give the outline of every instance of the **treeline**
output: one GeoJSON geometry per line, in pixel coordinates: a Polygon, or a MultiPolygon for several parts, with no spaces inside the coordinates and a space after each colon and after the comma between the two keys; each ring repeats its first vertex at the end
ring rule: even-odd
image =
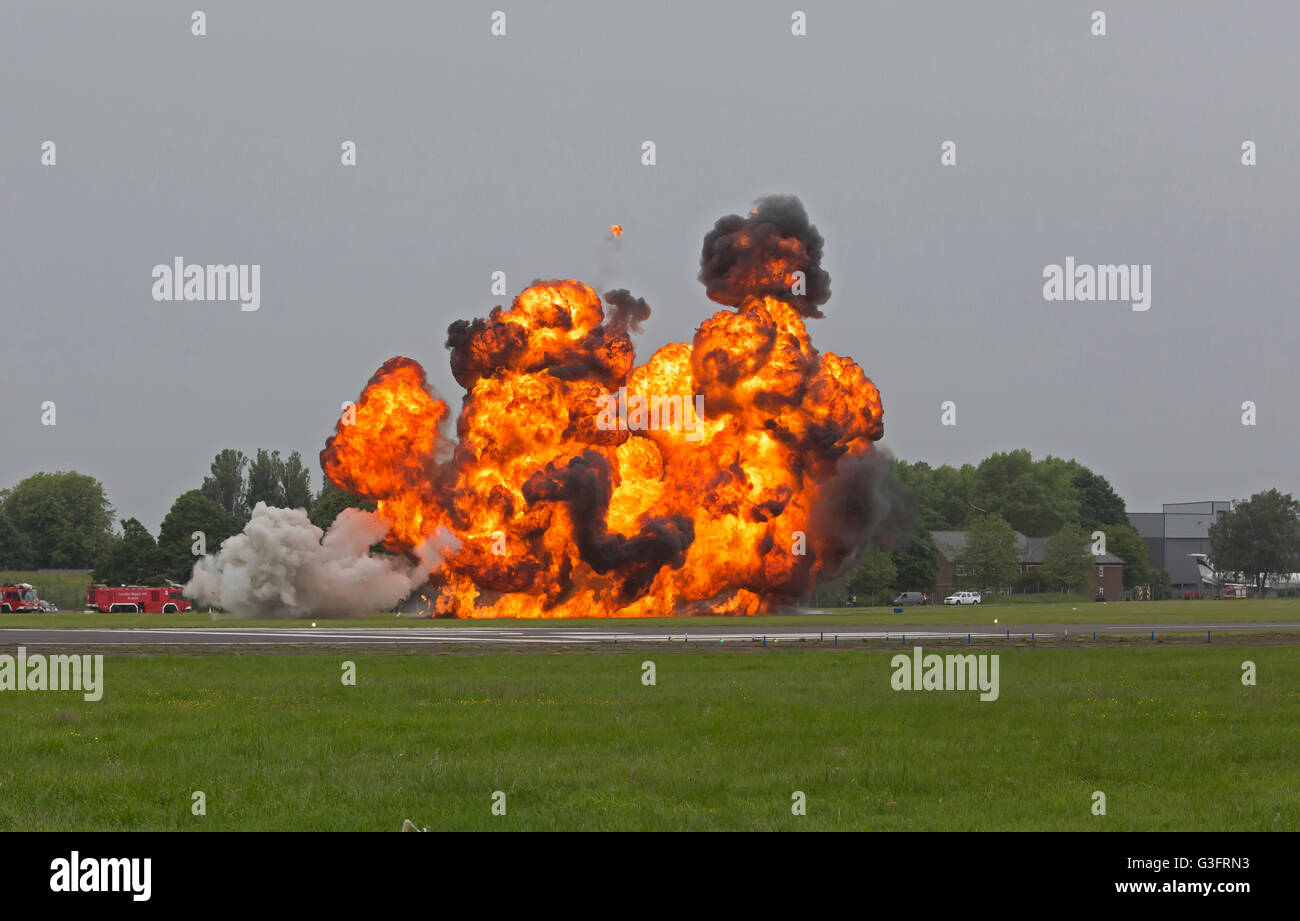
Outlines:
{"type": "MultiPolygon", "coordinates": [[[[887,593],[932,590],[936,587],[938,550],[931,533],[937,531],[967,531],[967,540],[954,562],[958,586],[975,589],[1007,586],[1017,591],[1079,591],[1089,583],[1094,532],[1104,533],[1106,551],[1124,560],[1123,584],[1126,589],[1148,584],[1157,596],[1170,590],[1169,572],[1151,568],[1147,548],[1129,521],[1125,503],[1105,478],[1076,461],[1048,456],[1036,461],[1026,449],[994,454],[977,464],[933,467],[923,462],[895,462],[893,510],[876,541],[849,572],[823,587],[823,596],[859,595],[876,599],[887,593]],[[1017,531],[1029,537],[1048,538],[1042,563],[1021,574],[1017,531]]],[[[1257,597],[1300,571],[1300,500],[1272,488],[1239,501],[1209,529],[1210,555],[1221,581],[1252,583],[1257,597]]]]}
{"type": "Polygon", "coordinates": [[[926,530],[964,530],[983,516],[994,515],[1028,537],[1049,537],[1070,523],[1090,530],[1109,525],[1128,526],[1128,518],[1124,501],[1105,478],[1076,461],[1048,456],[1036,461],[1027,449],[992,454],[975,465],[932,467],[924,462],[895,462],[894,477],[917,496],[920,526],[926,530]]]}
{"type": "Polygon", "coordinates": [[[156,538],[136,517],[123,519],[120,531],[114,528],[117,512],[108,499],[101,483],[93,477],[70,471],[36,474],[0,493],[0,570],[63,569],[93,569],[93,580],[109,584],[159,584],[188,581],[195,559],[193,533],[202,532],[207,552],[215,552],[223,540],[243,530],[257,502],[307,510],[313,523],[325,530],[343,508],[352,507],[374,509],[372,504],[340,490],[323,477],[320,491],[312,493],[311,474],[296,451],[283,459],[278,451],[259,450],[251,457],[231,448],[218,453],[199,486],[178,496],[163,520],[156,538]]]}
{"type": "Polygon", "coordinates": [[[933,591],[937,582],[937,549],[932,531],[968,531],[968,539],[957,565],[961,575],[958,581],[971,587],[1010,586],[1023,590],[1079,591],[1086,583],[1094,559],[1090,552],[1092,532],[1100,530],[1105,534],[1106,550],[1124,559],[1124,586],[1168,584],[1167,573],[1150,571],[1146,546],[1128,520],[1126,505],[1107,480],[1079,462],[1048,456],[1036,461],[1027,449],[996,453],[975,464],[932,467],[924,462],[896,461],[892,475],[901,488],[892,499],[896,507],[876,541],[848,574],[830,584],[828,594],[845,593],[868,596],[905,591],[933,591]],[[1031,572],[1019,574],[1020,553],[1015,532],[1031,537],[1049,537],[1045,561],[1031,572]]]}
{"type": "Polygon", "coordinates": [[[1238,502],[1209,528],[1210,556],[1220,577],[1253,583],[1255,596],[1262,597],[1268,588],[1300,572],[1300,502],[1290,495],[1271,488],[1238,502]]]}
{"type": "MultiPolygon", "coordinates": [[[[1035,460],[1027,450],[997,453],[974,465],[932,467],[923,462],[896,461],[890,488],[891,511],[875,542],[848,572],[818,589],[823,597],[934,590],[937,580],[935,531],[965,530],[969,536],[957,562],[960,583],[973,588],[1008,585],[1024,590],[1077,590],[1087,583],[1093,531],[1104,531],[1107,551],[1124,560],[1124,587],[1149,584],[1158,590],[1168,588],[1168,573],[1149,569],[1147,548],[1129,522],[1125,505],[1106,479],[1078,462],[1051,457],[1035,460]],[[1031,572],[1020,574],[1016,532],[1048,539],[1045,560],[1031,572]]],[[[230,448],[217,454],[199,485],[176,498],[155,537],[133,516],[114,529],[117,514],[98,479],[75,472],[38,473],[0,492],[0,570],[92,569],[94,580],[110,584],[187,582],[194,564],[194,532],[203,532],[208,553],[244,528],[257,502],[306,509],[312,522],[325,530],[345,507],[375,507],[326,481],[313,493],[310,474],[297,451],[282,459],[278,451],[259,450],[251,457],[230,448]]],[[[1211,554],[1221,573],[1255,582],[1257,593],[1300,568],[1300,501],[1273,489],[1240,501],[1210,529],[1211,554]]]]}

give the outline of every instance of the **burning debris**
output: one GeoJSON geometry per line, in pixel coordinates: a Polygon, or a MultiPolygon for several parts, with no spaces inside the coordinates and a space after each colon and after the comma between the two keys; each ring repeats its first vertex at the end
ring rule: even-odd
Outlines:
{"type": "Polygon", "coordinates": [[[624,232],[623,228],[621,224],[615,224],[610,226],[609,231],[610,237],[616,239],[622,236],[624,232]]]}
{"type": "Polygon", "coordinates": [[[311,523],[303,509],[274,508],[259,502],[243,532],[224,541],[219,552],[198,561],[183,594],[199,603],[217,606],[241,617],[347,617],[389,607],[405,598],[443,564],[440,553],[454,549],[455,539],[444,529],[435,529],[416,553],[403,555],[370,554],[369,547],[386,537],[390,526],[378,515],[358,509],[345,509],[325,533],[311,523]]]}
{"type": "Polygon", "coordinates": [[[447,340],[453,377],[465,389],[454,442],[441,433],[450,408],[430,392],[422,366],[407,358],[392,358],[369,380],[351,419],[341,420],[320,456],[324,472],[338,487],[375,500],[388,529],[385,546],[406,556],[443,528],[460,542],[426,588],[435,614],[465,617],[644,616],[701,613],[756,614],[798,598],[819,580],[833,577],[864,545],[884,511],[875,488],[889,460],[873,444],[883,435],[879,391],[852,360],[813,348],[804,321],[819,316],[830,295],[829,276],[820,266],[823,242],[797,198],[764,198],[749,215],[722,217],[704,240],[700,277],[711,299],[726,306],[701,323],[691,343],[668,344],[637,367],[630,336],[651,313],[646,302],[621,289],[604,295],[573,279],[538,282],[486,318],[452,323],[447,340]],[[704,406],[690,439],[681,425],[600,425],[598,419],[611,394],[626,394],[627,405],[704,406]]]}

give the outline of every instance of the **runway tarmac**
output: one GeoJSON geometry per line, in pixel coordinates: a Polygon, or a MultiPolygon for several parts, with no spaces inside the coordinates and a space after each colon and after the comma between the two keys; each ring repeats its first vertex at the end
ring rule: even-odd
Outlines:
{"type": "Polygon", "coordinates": [[[712,644],[818,642],[833,644],[869,640],[922,643],[928,640],[961,639],[1048,640],[1094,634],[1187,634],[1223,632],[1287,633],[1300,631],[1300,623],[1083,624],[1031,625],[901,625],[888,628],[833,625],[764,626],[750,621],[735,625],[692,627],[639,626],[622,622],[610,627],[516,626],[478,626],[358,628],[331,625],[294,627],[66,628],[0,628],[0,648],[21,646],[165,648],[169,647],[254,648],[277,647],[414,647],[472,645],[526,646],[531,645],[572,646],[631,644],[707,643],[712,644]]]}

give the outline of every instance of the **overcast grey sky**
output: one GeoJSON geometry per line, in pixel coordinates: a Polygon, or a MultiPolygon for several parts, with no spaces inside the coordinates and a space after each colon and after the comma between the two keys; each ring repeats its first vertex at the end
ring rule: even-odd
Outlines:
{"type": "Polygon", "coordinates": [[[642,360],[663,342],[686,341],[713,308],[696,279],[701,238],[717,218],[774,191],[797,194],[824,235],[833,296],[810,329],[816,345],[854,357],[882,389],[886,446],[905,459],[958,464],[1014,447],[1078,459],[1109,478],[1133,511],[1170,501],[1242,497],[1268,486],[1300,494],[1300,362],[1294,278],[1300,179],[1296,3],[1263,2],[531,3],[160,2],[83,3],[7,0],[0,9],[0,384],[0,488],[39,470],[75,469],[101,478],[121,517],[136,516],[154,531],[176,495],[198,485],[219,448],[300,450],[312,465],[340,410],[385,359],[402,353],[424,364],[439,395],[460,406],[443,344],[448,323],[491,310],[491,272],[506,271],[511,297],[535,277],[575,277],[601,289],[626,285],[655,310],[636,344],[642,360]],[[1151,309],[1134,313],[1126,303],[1044,301],[1042,270],[1071,256],[1080,262],[1152,265],[1151,309]],[[261,304],[153,301],[151,269],[180,255],[188,262],[261,264],[261,304]],[[791,10],[808,12],[807,36],[791,36],[791,10]],[[1092,37],[1090,12],[1107,10],[1107,36],[1092,37]],[[957,166],[940,166],[940,142],[957,142],[957,166]],[[207,12],[207,36],[189,34],[193,8],[207,12]],[[357,167],[340,165],[340,142],[357,143],[357,167]],[[507,35],[489,35],[492,10],[507,12],[507,35]],[[1242,141],[1258,144],[1258,166],[1241,166],[1242,141]],[[957,402],[957,426],[940,425],[942,401],[957,402]],[[1258,403],[1258,425],[1241,425],[1242,401],[1258,403]],[[57,166],[40,165],[43,141],[57,142],[57,166]],[[657,166],[640,164],[645,139],[657,143],[657,166]],[[42,402],[56,402],[57,426],[41,425],[42,402]],[[605,232],[619,221],[627,233],[616,247],[605,232]]]}

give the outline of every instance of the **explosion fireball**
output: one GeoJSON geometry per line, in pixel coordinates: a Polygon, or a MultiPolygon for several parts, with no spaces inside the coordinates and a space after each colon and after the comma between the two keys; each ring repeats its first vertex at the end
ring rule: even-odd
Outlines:
{"type": "Polygon", "coordinates": [[[603,295],[574,279],[537,282],[486,318],[452,323],[447,339],[453,376],[465,390],[454,442],[442,432],[450,407],[432,393],[421,365],[406,357],[393,357],[378,370],[321,451],[322,469],[338,487],[377,501],[377,514],[389,523],[385,547],[410,558],[442,527],[457,540],[424,591],[437,615],[465,617],[624,617],[723,613],[753,615],[795,600],[852,561],[883,514],[875,484],[889,460],[873,445],[883,433],[880,394],[854,360],[814,349],[805,325],[830,298],[829,277],[820,265],[823,240],[794,197],[768,197],[747,215],[722,217],[705,237],[699,278],[721,308],[699,326],[691,342],[665,345],[637,367],[631,336],[651,312],[646,302],[621,289],[603,295]],[[615,393],[626,408],[611,425],[607,406],[615,393]],[[693,432],[685,424],[697,404],[704,408],[693,432]]]}

